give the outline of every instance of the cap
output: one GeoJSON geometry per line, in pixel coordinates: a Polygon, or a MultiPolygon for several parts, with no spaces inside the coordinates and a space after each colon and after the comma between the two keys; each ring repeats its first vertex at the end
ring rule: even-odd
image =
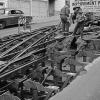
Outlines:
{"type": "Polygon", "coordinates": [[[80,7],[74,7],[73,10],[80,9],[80,7]]]}

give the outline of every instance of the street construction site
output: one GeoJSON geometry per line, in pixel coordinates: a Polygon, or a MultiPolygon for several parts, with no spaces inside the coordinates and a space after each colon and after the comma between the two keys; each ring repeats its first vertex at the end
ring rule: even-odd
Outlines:
{"type": "Polygon", "coordinates": [[[23,32],[19,34],[17,34],[6,36],[2,38],[0,38],[0,63],[1,61],[0,70],[0,100],[3,100],[4,96],[10,91],[9,95],[12,95],[19,98],[19,100],[48,100],[55,95],[60,92],[63,91],[64,88],[69,86],[71,82],[77,78],[77,76],[81,75],[83,72],[88,73],[86,69],[85,68],[86,65],[93,62],[94,59],[100,56],[100,45],[99,47],[100,39],[100,26],[93,23],[99,21],[99,18],[95,20],[91,20],[92,25],[90,26],[86,25],[86,22],[88,23],[88,21],[86,21],[84,25],[83,36],[78,35],[74,36],[72,32],[62,32],[61,28],[61,24],[57,25],[53,25],[40,28],[35,30],[31,30],[30,32],[23,32]]]}

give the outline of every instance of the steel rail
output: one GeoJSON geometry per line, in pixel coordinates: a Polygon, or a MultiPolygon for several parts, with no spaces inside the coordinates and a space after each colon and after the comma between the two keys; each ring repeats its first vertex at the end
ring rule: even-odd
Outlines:
{"type": "MultiPolygon", "coordinates": [[[[9,49],[13,46],[19,43],[30,36],[36,34],[41,31],[44,32],[45,32],[45,30],[56,26],[47,26],[39,29],[37,29],[33,30],[33,31],[21,34],[16,34],[8,36],[5,36],[8,37],[12,37],[12,39],[8,41],[1,43],[0,48],[0,53],[2,53],[9,49]],[[17,35],[17,36],[16,37],[16,35],[17,35]]],[[[2,39],[3,39],[3,38],[2,37],[2,39]]],[[[1,40],[1,42],[2,42],[2,41],[1,40]]],[[[4,37],[4,38],[5,38],[5,37],[4,37]]]]}
{"type": "MultiPolygon", "coordinates": [[[[9,65],[11,62],[12,64],[12,61],[10,62],[4,67],[2,67],[2,69],[0,71],[1,72],[6,69],[9,65]]],[[[29,47],[24,50],[25,51],[21,53],[22,54],[32,46],[34,45],[32,43],[29,47]]],[[[42,38],[41,38],[36,42],[41,42],[39,41],[43,39],[43,38],[42,36],[42,38]]],[[[49,34],[50,36],[52,32],[53,34],[54,30],[53,29],[53,33],[52,30],[49,34]]],[[[47,33],[44,37],[46,37],[49,35],[47,33]]],[[[20,54],[19,55],[17,56],[18,58],[20,54]]],[[[15,57],[15,58],[16,58],[16,57],[15,57]]]]}
{"type": "MultiPolygon", "coordinates": [[[[13,39],[12,40],[7,42],[2,45],[0,45],[0,49],[6,48],[4,47],[8,45],[9,45],[13,42],[15,42],[15,40],[20,40],[28,37],[29,36],[33,35],[37,32],[41,31],[45,30],[44,31],[48,28],[54,27],[52,26],[48,26],[50,27],[46,27],[39,29],[37,29],[31,32],[29,32],[22,34],[18,34],[17,37],[13,38],[15,37],[13,36],[12,35],[13,39]]],[[[8,35],[8,37],[9,37],[9,36],[8,35]]]]}
{"type": "Polygon", "coordinates": [[[30,45],[20,53],[15,57],[13,58],[15,59],[21,56],[22,55],[33,46],[42,42],[46,41],[46,40],[48,37],[49,35],[50,37],[53,32],[51,32],[45,35],[41,38],[37,40],[37,41],[30,45]]]}
{"type": "MultiPolygon", "coordinates": [[[[41,34],[45,34],[41,32],[42,33],[38,33],[34,35],[30,36],[26,39],[19,43],[13,46],[4,52],[0,55],[0,58],[5,55],[14,50],[16,51],[17,48],[23,45],[26,46],[30,45],[31,44],[27,44],[28,41],[32,42],[30,41],[34,42],[32,41],[33,39],[34,38],[41,34]],[[25,44],[26,42],[26,45],[23,44],[25,44]],[[31,41],[31,39],[32,39],[32,40],[31,41]]],[[[47,28],[47,30],[48,30],[48,29],[47,28]]],[[[45,29],[45,31],[46,31],[46,30],[45,29]]],[[[21,47],[21,49],[22,49],[22,48],[21,47]]]]}
{"type": "MultiPolygon", "coordinates": [[[[20,58],[22,59],[18,58],[18,59],[14,61],[13,59],[12,63],[11,61],[9,65],[8,63],[6,66],[6,68],[9,66],[11,66],[11,64],[16,62],[17,61],[18,63],[19,60],[24,59],[24,58],[28,56],[30,55],[31,57],[32,53],[34,53],[39,51],[40,53],[40,50],[35,49],[37,50],[34,52],[34,51],[26,54],[26,56],[24,56],[24,57],[23,59],[23,56],[20,58]]],[[[53,40],[45,42],[45,43],[40,44],[36,46],[34,46],[34,50],[35,48],[39,48],[39,49],[44,47],[41,46],[45,45],[45,46],[56,41],[57,40],[59,39],[53,39],[53,40]]],[[[65,38],[64,36],[63,38],[65,38]]],[[[3,67],[2,66],[2,68],[3,68],[3,67]]]]}
{"type": "MultiPolygon", "coordinates": [[[[48,36],[48,34],[46,35],[45,36],[41,38],[37,41],[29,46],[27,46],[29,47],[25,49],[23,53],[23,51],[15,57],[13,58],[15,59],[19,57],[20,57],[21,53],[22,54],[32,46],[33,46],[34,43],[34,45],[37,44],[39,42],[41,42],[39,41],[43,39],[43,38],[48,36]]],[[[12,61],[9,61],[8,64],[3,67],[2,68],[0,71],[0,73],[8,67],[11,62],[12,64],[12,61]]],[[[50,32],[49,35],[51,34],[50,32]]],[[[33,36],[32,35],[32,37],[33,37],[33,36]]]]}
{"type": "Polygon", "coordinates": [[[0,61],[7,61],[8,62],[10,60],[16,55],[22,51],[21,49],[21,51],[17,51],[13,53],[10,53],[6,55],[1,58],[0,57],[0,61]]]}
{"type": "MultiPolygon", "coordinates": [[[[57,40],[64,39],[66,37],[62,37],[58,39],[52,39],[43,43],[41,43],[37,45],[33,46],[26,52],[22,55],[23,57],[23,55],[32,51],[35,50],[45,47],[50,44],[56,42],[57,40]]],[[[19,51],[16,52],[12,53],[11,53],[2,57],[1,59],[0,57],[0,60],[7,61],[11,60],[11,57],[12,59],[15,55],[19,55],[17,54],[19,53],[23,50],[19,51]]]]}
{"type": "Polygon", "coordinates": [[[6,42],[16,39],[18,37],[22,36],[31,35],[35,32],[44,30],[45,29],[51,27],[55,27],[57,25],[53,25],[51,26],[47,26],[37,29],[33,30],[30,32],[23,32],[19,34],[15,34],[6,36],[2,38],[0,38],[1,42],[4,43],[2,42],[6,42]]]}
{"type": "MultiPolygon", "coordinates": [[[[57,41],[57,40],[64,39],[66,37],[62,37],[57,39],[52,39],[43,43],[41,43],[37,45],[36,45],[31,48],[26,52],[25,53],[25,54],[33,51],[34,50],[38,50],[42,48],[45,48],[46,46],[51,44],[57,41]]],[[[17,54],[21,51],[16,51],[18,52],[12,53],[7,55],[0,59],[6,59],[10,57],[8,56],[12,56],[15,57],[13,56],[17,54]]],[[[22,54],[22,56],[23,56],[23,55],[22,54]]]]}
{"type": "MultiPolygon", "coordinates": [[[[12,64],[14,64],[15,65],[16,62],[18,62],[19,63],[20,60],[22,62],[22,60],[27,59],[30,60],[30,58],[28,58],[28,57],[32,56],[33,53],[35,54],[35,53],[40,52],[41,50],[33,51],[33,52],[31,52],[30,53],[18,58],[11,61],[9,63],[5,64],[2,65],[2,67],[0,68],[0,73],[4,72],[10,66],[11,67],[12,64]]],[[[42,51],[45,50],[43,49],[42,51]]],[[[26,61],[26,60],[25,60],[26,61]]],[[[24,62],[24,61],[23,62],[24,62]]],[[[26,62],[25,62],[26,63],[26,62]]]]}
{"type": "Polygon", "coordinates": [[[38,52],[42,50],[41,49],[45,50],[43,48],[47,47],[46,46],[51,44],[52,43],[56,42],[56,40],[59,40],[64,38],[66,37],[62,37],[58,39],[53,39],[49,41],[47,41],[38,45],[34,46],[33,50],[18,58],[11,61],[3,66],[0,70],[0,72],[1,72],[7,68],[9,67],[7,66],[11,66],[11,64],[16,62],[17,60],[17,63],[20,59],[21,57],[21,60],[24,56],[24,58],[30,56],[28,55],[32,55],[34,53],[35,55],[36,52],[40,53],[38,52]]]}
{"type": "Polygon", "coordinates": [[[4,77],[17,71],[30,65],[36,62],[40,62],[45,59],[46,61],[47,57],[47,56],[40,58],[30,62],[24,65],[17,68],[15,68],[12,70],[8,70],[8,73],[7,71],[1,74],[0,75],[0,79],[4,78],[4,77]]]}

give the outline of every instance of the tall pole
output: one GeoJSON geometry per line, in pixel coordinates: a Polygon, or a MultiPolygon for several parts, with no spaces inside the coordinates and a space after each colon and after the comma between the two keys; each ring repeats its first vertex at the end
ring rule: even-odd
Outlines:
{"type": "Polygon", "coordinates": [[[32,16],[32,0],[30,0],[30,16],[32,16]]]}
{"type": "MultiPolygon", "coordinates": [[[[21,11],[21,0],[19,1],[20,9],[21,11]]],[[[18,6],[17,5],[17,7],[18,7],[18,6]]]]}
{"type": "Polygon", "coordinates": [[[47,4],[48,8],[47,16],[49,17],[49,0],[48,0],[47,4]]]}

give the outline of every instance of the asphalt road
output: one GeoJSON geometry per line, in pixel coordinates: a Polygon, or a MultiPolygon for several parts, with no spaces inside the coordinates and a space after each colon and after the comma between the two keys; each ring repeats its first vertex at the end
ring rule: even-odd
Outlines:
{"type": "MultiPolygon", "coordinates": [[[[12,27],[8,27],[4,29],[0,30],[0,38],[2,38],[2,37],[14,34],[18,34],[18,26],[14,26],[12,27]]],[[[55,21],[45,22],[44,23],[32,24],[32,30],[38,29],[42,27],[54,25],[57,25],[61,22],[58,20],[55,21]]],[[[21,30],[23,30],[22,27],[21,30]]]]}

